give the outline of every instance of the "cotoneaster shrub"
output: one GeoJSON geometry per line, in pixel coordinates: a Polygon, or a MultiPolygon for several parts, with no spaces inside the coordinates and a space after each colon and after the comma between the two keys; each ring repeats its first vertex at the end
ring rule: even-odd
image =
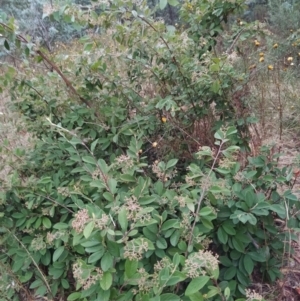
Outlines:
{"type": "MultiPolygon", "coordinates": [[[[5,75],[0,79],[4,87],[10,88],[14,109],[24,116],[29,130],[36,139],[34,148],[19,154],[20,164],[2,186],[1,222],[2,244],[1,265],[6,269],[18,285],[10,283],[8,292],[13,299],[18,300],[17,290],[51,298],[65,297],[70,300],[246,300],[252,293],[245,290],[251,283],[254,269],[260,280],[274,280],[278,277],[284,249],[285,233],[276,227],[275,219],[289,220],[293,227],[299,222],[295,214],[298,209],[297,199],[291,192],[293,175],[291,170],[278,168],[276,159],[267,148],[259,157],[248,158],[245,168],[238,163],[239,153],[247,147],[247,125],[241,101],[238,108],[231,97],[238,87],[237,82],[242,76],[232,66],[225,56],[209,51],[215,43],[213,37],[223,30],[220,22],[232,11],[240,7],[240,3],[231,1],[203,1],[184,4],[181,9],[183,28],[179,29],[151,19],[151,11],[143,5],[115,1],[98,14],[91,12],[88,20],[91,25],[102,26],[107,32],[101,36],[89,35],[74,43],[70,53],[47,54],[42,50],[28,44],[22,35],[18,36],[10,26],[0,25],[1,33],[5,38],[5,48],[14,43],[26,52],[22,68],[17,74],[9,65],[5,75]],[[31,54],[36,63],[33,71],[31,54]]],[[[82,22],[86,16],[74,13],[74,18],[82,22]]],[[[75,12],[74,7],[67,8],[59,14],[75,12]]]]}

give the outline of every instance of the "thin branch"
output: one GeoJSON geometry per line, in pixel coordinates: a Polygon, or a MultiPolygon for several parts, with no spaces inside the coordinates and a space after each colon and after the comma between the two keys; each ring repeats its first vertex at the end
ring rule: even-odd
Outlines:
{"type": "MultiPolygon", "coordinates": [[[[195,218],[192,227],[190,237],[188,243],[188,247],[186,253],[188,252],[189,247],[191,244],[193,236],[193,234],[197,221],[198,223],[197,217],[199,213],[201,206],[203,200],[207,192],[207,189],[203,188],[202,192],[198,201],[197,208],[195,214],[195,218]]],[[[218,150],[218,152],[215,157],[211,168],[207,176],[209,178],[214,168],[218,158],[221,152],[224,142],[222,141],[218,150]]]]}
{"type": "Polygon", "coordinates": [[[6,229],[15,239],[22,247],[26,252],[28,256],[29,256],[36,268],[39,272],[43,280],[50,295],[53,297],[51,290],[51,289],[45,276],[40,268],[24,244],[18,239],[16,235],[11,232],[7,227],[6,229]]]}
{"type": "MultiPolygon", "coordinates": [[[[27,84],[27,86],[35,91],[47,105],[49,105],[47,101],[45,99],[43,95],[35,88],[26,81],[23,81],[26,86],[27,84]]],[[[53,112],[51,112],[57,119],[60,123],[61,122],[60,118],[53,112]]]]}

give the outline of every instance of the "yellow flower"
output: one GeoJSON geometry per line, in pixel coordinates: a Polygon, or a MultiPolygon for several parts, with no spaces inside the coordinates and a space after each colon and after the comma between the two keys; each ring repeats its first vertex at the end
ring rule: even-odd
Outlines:
{"type": "Polygon", "coordinates": [[[268,65],[268,70],[273,70],[274,69],[273,65],[268,65]]]}
{"type": "Polygon", "coordinates": [[[256,65],[254,64],[248,67],[250,68],[247,69],[251,70],[256,68],[256,65]]]}
{"type": "Polygon", "coordinates": [[[257,47],[260,46],[260,41],[259,43],[256,39],[254,42],[256,47],[257,45],[257,47]]]}
{"type": "Polygon", "coordinates": [[[273,48],[278,48],[278,44],[276,42],[273,46],[273,48]]]}
{"type": "Polygon", "coordinates": [[[258,54],[260,55],[258,56],[263,57],[264,55],[264,53],[262,52],[258,54]]]}
{"type": "Polygon", "coordinates": [[[290,62],[293,61],[293,57],[288,57],[287,60],[288,61],[290,62]]]}
{"type": "Polygon", "coordinates": [[[264,57],[260,57],[259,62],[264,62],[264,57]]]}
{"type": "Polygon", "coordinates": [[[191,11],[192,9],[193,11],[193,5],[189,3],[187,4],[186,5],[187,9],[191,11]]]}
{"type": "Polygon", "coordinates": [[[166,123],[167,122],[167,118],[166,117],[162,117],[161,119],[163,123],[166,123]]]}
{"type": "Polygon", "coordinates": [[[153,142],[152,145],[154,148],[157,147],[158,143],[157,142],[153,142]]]}

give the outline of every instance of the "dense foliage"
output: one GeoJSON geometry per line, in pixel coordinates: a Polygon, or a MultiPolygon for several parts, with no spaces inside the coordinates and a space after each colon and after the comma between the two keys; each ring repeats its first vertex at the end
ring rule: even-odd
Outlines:
{"type": "MultiPolygon", "coordinates": [[[[153,12],[144,2],[113,1],[101,4],[101,10],[84,13],[72,5],[53,13],[69,21],[101,28],[101,34],[92,31],[70,45],[71,51],[50,53],[30,43],[14,29],[13,24],[0,24],[0,30],[7,50],[15,46],[22,54],[23,61],[18,71],[8,64],[0,80],[3,87],[10,90],[14,110],[24,117],[27,129],[35,138],[34,148],[26,150],[15,149],[14,170],[1,186],[1,267],[4,276],[1,285],[9,288],[5,292],[8,299],[19,300],[21,293],[71,300],[141,300],[145,301],[186,300],[253,300],[260,297],[255,293],[247,290],[253,281],[275,281],[280,275],[279,269],[292,234],[279,231],[276,221],[289,219],[287,227],[297,227],[299,204],[291,189],[294,183],[292,170],[279,167],[271,148],[263,148],[260,154],[241,160],[249,149],[250,127],[255,120],[247,111],[243,100],[247,75],[236,70],[229,59],[220,50],[230,53],[240,29],[232,29],[232,43],[223,50],[221,37],[228,16],[234,12],[241,12],[243,1],[194,1],[184,3],[179,11],[181,25],[176,27],[151,17],[153,12]]],[[[253,39],[253,27],[245,27],[243,38],[253,39]]],[[[159,8],[164,9],[167,4],[176,6],[177,2],[161,0],[159,8]]]]}

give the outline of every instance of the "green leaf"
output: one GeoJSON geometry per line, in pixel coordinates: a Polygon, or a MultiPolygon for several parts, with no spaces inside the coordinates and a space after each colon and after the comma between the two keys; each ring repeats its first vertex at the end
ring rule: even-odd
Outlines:
{"type": "Polygon", "coordinates": [[[220,68],[219,64],[212,64],[209,69],[210,69],[211,72],[217,72],[221,69],[220,68]]]}
{"type": "Polygon", "coordinates": [[[115,257],[119,257],[120,255],[120,251],[121,245],[114,241],[108,240],[107,243],[107,250],[111,255],[115,257]]]}
{"type": "Polygon", "coordinates": [[[286,217],[286,210],[284,204],[274,204],[269,207],[270,210],[276,212],[281,219],[285,219],[286,217]]]}
{"type": "Polygon", "coordinates": [[[59,247],[54,251],[53,256],[53,262],[56,262],[62,254],[63,253],[65,249],[64,246],[61,246],[59,247]]]}
{"type": "Polygon", "coordinates": [[[86,43],[84,46],[84,51],[89,52],[92,50],[94,44],[92,43],[86,43]]]}
{"type": "Polygon", "coordinates": [[[200,211],[199,215],[202,216],[206,216],[212,214],[212,210],[211,208],[206,206],[207,207],[203,207],[200,211]]]}
{"type": "Polygon", "coordinates": [[[232,266],[232,261],[226,256],[220,256],[219,261],[220,259],[220,262],[223,266],[228,267],[232,266]]]}
{"type": "Polygon", "coordinates": [[[72,293],[68,296],[67,301],[73,301],[78,299],[81,298],[81,293],[79,292],[75,292],[73,293],[72,293]]]}
{"type": "MultiPolygon", "coordinates": [[[[98,292],[98,296],[97,300],[106,301],[112,300],[110,298],[111,290],[105,290],[101,289],[101,286],[98,291],[100,292],[98,292]]],[[[129,301],[129,299],[121,299],[124,301],[129,301]]],[[[86,299],[84,300],[86,301],[86,299]]]]}
{"type": "Polygon", "coordinates": [[[298,201],[298,200],[297,196],[291,193],[290,193],[286,195],[284,193],[284,196],[288,199],[294,201],[298,201]]]}
{"type": "Polygon", "coordinates": [[[106,163],[103,159],[99,159],[97,162],[99,167],[100,167],[101,171],[105,174],[107,173],[109,169],[106,163]]]}
{"type": "Polygon", "coordinates": [[[168,0],[168,4],[172,6],[176,6],[180,3],[176,0],[168,0]]]}
{"type": "Polygon", "coordinates": [[[172,159],[168,161],[166,167],[166,169],[168,169],[176,165],[178,161],[178,159],[172,159]]]}
{"type": "Polygon", "coordinates": [[[91,152],[93,153],[97,144],[99,139],[96,139],[96,140],[92,142],[91,147],[91,152]]]}
{"type": "Polygon", "coordinates": [[[82,159],[84,162],[89,163],[93,165],[96,165],[96,161],[94,157],[90,156],[83,156],[82,159]]]}
{"type": "Polygon", "coordinates": [[[160,249],[167,249],[168,245],[166,240],[162,237],[158,237],[158,238],[156,242],[157,247],[160,249]]]}
{"type": "Polygon", "coordinates": [[[257,173],[257,171],[255,170],[251,171],[250,171],[246,173],[244,173],[244,177],[249,180],[253,178],[257,173]]]}
{"type": "Polygon", "coordinates": [[[43,285],[39,287],[35,292],[36,295],[43,296],[45,295],[47,291],[47,287],[44,285],[43,285]]]}
{"type": "Polygon", "coordinates": [[[9,44],[7,40],[5,40],[4,42],[4,46],[9,52],[10,48],[9,44]]]}
{"type": "Polygon", "coordinates": [[[105,253],[105,249],[103,247],[102,250],[96,252],[90,255],[88,259],[88,263],[93,263],[97,261],[102,258],[103,254],[105,253]]]}
{"type": "Polygon", "coordinates": [[[224,138],[224,133],[220,130],[218,130],[214,135],[215,138],[219,140],[223,140],[224,138]]]}
{"type": "Polygon", "coordinates": [[[255,194],[254,193],[252,190],[248,190],[250,191],[246,191],[245,196],[245,201],[248,207],[252,207],[255,203],[257,203],[255,194]]]}
{"type": "Polygon", "coordinates": [[[124,182],[136,182],[136,178],[134,176],[127,174],[122,174],[121,176],[120,174],[120,179],[124,182]]]}
{"type": "Polygon", "coordinates": [[[217,289],[219,288],[213,286],[209,286],[209,290],[210,289],[208,293],[206,294],[206,298],[209,299],[218,294],[220,294],[220,289],[217,289]]]}
{"type": "Polygon", "coordinates": [[[202,301],[204,300],[203,295],[199,292],[195,292],[197,293],[188,296],[191,301],[202,301]]]}
{"type": "Polygon", "coordinates": [[[89,241],[82,242],[81,245],[86,248],[91,247],[98,245],[100,246],[101,244],[101,242],[97,240],[87,240],[89,241]]]}
{"type": "Polygon", "coordinates": [[[241,253],[243,253],[245,248],[244,244],[240,241],[233,237],[232,240],[233,245],[235,249],[241,253]]]}
{"type": "Polygon", "coordinates": [[[218,193],[222,193],[228,195],[230,195],[230,191],[226,188],[221,187],[217,186],[213,186],[211,187],[210,187],[209,191],[212,193],[216,194],[218,193]]]}
{"type": "Polygon", "coordinates": [[[111,254],[107,252],[106,252],[102,258],[101,261],[101,267],[103,271],[107,271],[111,268],[113,267],[113,258],[111,254]]]}
{"type": "Polygon", "coordinates": [[[228,287],[226,287],[224,291],[224,295],[226,300],[229,300],[230,294],[230,288],[228,287]]]}
{"type": "Polygon", "coordinates": [[[166,1],[168,0],[160,0],[160,1],[159,5],[161,10],[162,10],[166,7],[168,2],[166,1]]]}
{"type": "Polygon", "coordinates": [[[108,180],[108,185],[111,193],[114,194],[117,192],[117,188],[116,190],[117,185],[117,181],[115,179],[111,178],[108,180]]]}
{"type": "Polygon", "coordinates": [[[258,251],[250,252],[248,254],[254,261],[261,262],[266,262],[267,258],[266,257],[266,253],[262,250],[256,250],[258,251]]]}
{"type": "Polygon", "coordinates": [[[231,171],[227,169],[221,168],[215,168],[214,170],[223,175],[229,174],[231,171]]]}
{"type": "Polygon", "coordinates": [[[89,238],[93,230],[95,225],[94,221],[90,221],[85,227],[83,233],[83,234],[86,239],[89,238]]]}
{"type": "Polygon", "coordinates": [[[177,231],[173,231],[175,232],[171,235],[170,240],[171,245],[175,247],[178,244],[181,234],[179,230],[175,230],[177,231]]]}
{"type": "Polygon", "coordinates": [[[201,277],[194,278],[189,284],[186,289],[185,294],[187,296],[191,295],[197,292],[206,285],[210,278],[207,276],[199,276],[201,277]]]}
{"type": "Polygon", "coordinates": [[[247,254],[246,254],[243,259],[243,264],[245,269],[249,275],[251,275],[253,271],[254,267],[254,265],[253,261],[249,255],[247,254]]]}
{"type": "Polygon", "coordinates": [[[100,189],[101,190],[105,188],[106,188],[106,187],[103,181],[101,180],[94,180],[90,182],[90,186],[92,187],[96,187],[100,189]]]}
{"type": "Polygon", "coordinates": [[[178,220],[176,219],[169,219],[171,220],[167,220],[166,223],[165,221],[161,228],[162,231],[165,231],[171,228],[175,228],[179,229],[180,228],[180,224],[178,220]]]}
{"type": "Polygon", "coordinates": [[[69,225],[65,223],[57,223],[52,227],[55,229],[61,230],[64,229],[68,229],[69,227],[69,225]]]}
{"type": "Polygon", "coordinates": [[[131,278],[136,272],[138,267],[138,261],[134,260],[132,260],[126,259],[125,266],[125,274],[127,278],[131,278]]]}
{"type": "Polygon", "coordinates": [[[222,227],[219,227],[217,233],[218,238],[219,240],[222,244],[226,244],[228,240],[228,234],[224,231],[222,227]]]}
{"type": "Polygon", "coordinates": [[[113,279],[112,274],[109,272],[104,272],[104,273],[101,279],[100,280],[100,285],[102,289],[106,291],[107,290],[111,287],[113,279]]]}
{"type": "Polygon", "coordinates": [[[202,224],[206,227],[205,228],[209,229],[213,229],[214,227],[213,223],[209,220],[203,217],[201,219],[202,224]]]}
{"type": "Polygon", "coordinates": [[[118,221],[121,227],[121,228],[124,232],[126,231],[128,226],[128,222],[127,213],[125,208],[123,208],[119,211],[118,216],[118,221]]]}
{"type": "Polygon", "coordinates": [[[160,300],[163,301],[180,301],[180,297],[174,294],[170,293],[165,293],[167,294],[163,294],[160,296],[160,300]]]}
{"type": "Polygon", "coordinates": [[[65,279],[61,279],[61,283],[63,288],[66,289],[68,289],[70,286],[69,282],[65,279]]]}
{"type": "Polygon", "coordinates": [[[40,279],[39,279],[35,280],[35,281],[31,283],[30,288],[33,289],[38,287],[42,285],[43,283],[44,282],[40,279]]]}
{"type": "Polygon", "coordinates": [[[219,94],[220,88],[220,84],[219,80],[217,80],[213,82],[211,86],[211,91],[217,94],[218,92],[219,94]]]}
{"type": "Polygon", "coordinates": [[[44,227],[48,229],[51,228],[51,222],[49,218],[45,217],[43,217],[42,222],[44,227]]]}
{"type": "Polygon", "coordinates": [[[231,235],[235,235],[236,233],[236,231],[232,222],[230,221],[225,221],[222,225],[222,227],[227,234],[231,235]]]}
{"type": "Polygon", "coordinates": [[[228,268],[224,274],[224,278],[225,280],[229,280],[233,279],[237,272],[237,270],[235,266],[231,266],[233,267],[228,268]]]}
{"type": "Polygon", "coordinates": [[[19,271],[22,267],[24,263],[25,259],[26,258],[20,258],[22,259],[15,260],[12,266],[12,271],[15,273],[19,271]]]}
{"type": "Polygon", "coordinates": [[[103,197],[108,201],[112,203],[114,202],[114,196],[109,192],[105,192],[104,194],[103,192],[103,197]]]}
{"type": "MultiPolygon", "coordinates": [[[[233,134],[237,133],[237,129],[234,127],[232,126],[228,128],[226,132],[226,137],[227,137],[233,134]]],[[[228,149],[236,150],[240,148],[237,147],[235,146],[230,146],[228,149]]]]}

